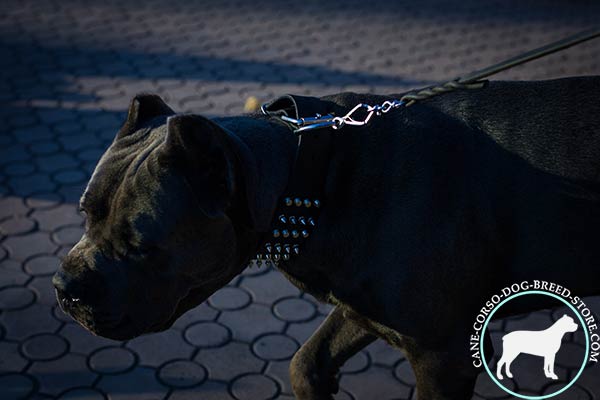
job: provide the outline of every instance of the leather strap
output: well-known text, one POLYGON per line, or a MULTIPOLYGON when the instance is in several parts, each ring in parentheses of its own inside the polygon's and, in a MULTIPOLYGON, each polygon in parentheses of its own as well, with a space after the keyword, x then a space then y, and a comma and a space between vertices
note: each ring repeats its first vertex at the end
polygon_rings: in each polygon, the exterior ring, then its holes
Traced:
MULTIPOLYGON (((299 135, 298 148, 288 184, 283 196, 279 200, 272 222, 270 231, 263 234, 257 251, 256 260, 259 265, 264 261, 272 261, 276 262, 287 261, 299 254, 306 241, 311 235, 317 224, 320 211, 323 206, 322 202, 333 143, 334 129, 320 129, 306 132, 299 135)), ((265 113, 270 116, 279 117, 283 115, 297 119, 303 116, 325 115, 333 112, 334 104, 314 97, 287 95, 278 98, 264 106, 265 113)), ((296 128, 290 125, 290 130, 296 128)))

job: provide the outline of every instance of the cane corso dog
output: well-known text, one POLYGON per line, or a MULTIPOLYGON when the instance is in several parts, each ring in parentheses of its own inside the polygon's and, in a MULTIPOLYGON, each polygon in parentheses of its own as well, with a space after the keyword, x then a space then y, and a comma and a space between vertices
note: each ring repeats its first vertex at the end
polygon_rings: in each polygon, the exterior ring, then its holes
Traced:
MULTIPOLYGON (((377 338, 404 352, 416 375, 418 399, 470 399, 478 371, 471 364, 468 341, 474 318, 487 299, 507 284, 540 278, 559 283, 581 296, 600 294, 598 278, 600 208, 600 76, 532 82, 492 82, 480 89, 456 90, 374 118, 369 125, 336 131, 318 225, 299 256, 277 267, 295 286, 336 307, 292 360, 290 370, 293 389, 298 399, 330 399, 337 388, 336 373, 347 359, 377 338)), ((269 229, 276 204, 286 187, 298 145, 298 136, 277 120, 259 114, 215 119, 177 114, 156 95, 139 95, 132 100, 126 121, 94 171, 79 205, 86 216, 85 234, 65 258, 53 280, 62 309, 97 335, 123 340, 169 328, 180 315, 204 301, 243 270, 256 251, 259 234, 269 229)), ((340 116, 359 103, 377 104, 398 97, 344 93, 321 98, 340 116)))

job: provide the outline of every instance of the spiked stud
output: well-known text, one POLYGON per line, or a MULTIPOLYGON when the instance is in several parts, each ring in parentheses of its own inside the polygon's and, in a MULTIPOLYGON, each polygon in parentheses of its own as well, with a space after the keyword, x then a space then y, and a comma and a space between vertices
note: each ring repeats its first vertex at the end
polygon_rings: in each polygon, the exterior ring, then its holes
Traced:
POLYGON ((301 199, 299 198, 295 198, 294 200, 294 204, 298 207, 302 206, 302 204, 303 204, 301 199))
POLYGON ((256 260, 262 260, 263 256, 263 255, 259 253, 259 254, 256 255, 256 260))
POLYGON ((270 243, 266 243, 265 246, 266 250, 270 253, 272 252, 272 245, 270 243))
POLYGON ((271 260, 271 254, 266 254, 265 256, 266 260, 271 260))
POLYGON ((292 237, 294 238, 298 238, 299 236, 299 232, 297 230, 293 230, 292 233, 292 237))
POLYGON ((296 220, 295 216, 290 216, 288 219, 291 224, 296 224, 296 220))
POLYGON ((276 238, 280 237, 281 234, 279 230, 275 229, 274 231, 273 229, 273 237, 276 238))
POLYGON ((284 254, 282 257, 284 261, 288 261, 290 259, 290 255, 288 254, 284 254))
POLYGON ((275 254, 273 257, 273 258, 275 261, 279 261, 281 257, 280 254, 275 254))
POLYGON ((314 220, 313 218, 309 218, 308 223, 312 226, 314 227, 316 225, 314 220))
POLYGON ((275 250, 278 252, 276 253, 281 253, 282 247, 278 242, 276 245, 275 243, 275 250))
POLYGON ((299 219, 298 220, 301 225, 306 225, 306 221, 304 217, 299 217, 299 219))
POLYGON ((303 238, 307 238, 309 236, 309 232, 306 230, 302 230, 302 236, 303 238))
POLYGON ((298 245, 294 245, 293 248, 293 252, 297 255, 299 255, 300 249, 299 251, 299 247, 298 245))
POLYGON ((285 238, 289 237, 289 231, 285 229, 283 230, 282 231, 282 236, 285 238))
POLYGON ((286 206, 292 206, 293 204, 293 202, 291 198, 287 197, 284 200, 286 206))
POLYGON ((311 207, 312 204, 310 200, 309 199, 305 199, 304 202, 304 206, 308 208, 311 207))
POLYGON ((282 224, 286 224, 287 223, 287 219, 286 219, 285 215, 281 215, 279 216, 279 220, 282 224))
POLYGON ((315 207, 319 208, 321 204, 319 200, 317 199, 318 200, 314 200, 313 203, 315 206, 315 207))
POLYGON ((285 244, 284 246, 284 250, 286 254, 287 252, 289 255, 290 251, 290 246, 289 244, 285 244))

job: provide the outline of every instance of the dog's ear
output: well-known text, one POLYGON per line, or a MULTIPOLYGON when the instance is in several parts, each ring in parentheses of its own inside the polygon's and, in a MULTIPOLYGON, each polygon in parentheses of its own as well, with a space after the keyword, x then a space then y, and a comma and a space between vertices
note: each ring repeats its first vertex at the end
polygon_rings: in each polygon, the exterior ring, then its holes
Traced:
POLYGON ((167 163, 185 177, 196 197, 197 202, 206 215, 213 217, 222 216, 230 201, 234 188, 234 156, 230 142, 225 131, 215 123, 203 117, 194 115, 177 115, 167 119, 167 133, 165 141, 159 155, 160 162, 167 163))
POLYGON ((138 94, 131 100, 126 121, 118 133, 117 138, 123 137, 136 131, 143 124, 153 118, 164 115, 170 116, 176 113, 164 102, 160 96, 153 94, 138 94))

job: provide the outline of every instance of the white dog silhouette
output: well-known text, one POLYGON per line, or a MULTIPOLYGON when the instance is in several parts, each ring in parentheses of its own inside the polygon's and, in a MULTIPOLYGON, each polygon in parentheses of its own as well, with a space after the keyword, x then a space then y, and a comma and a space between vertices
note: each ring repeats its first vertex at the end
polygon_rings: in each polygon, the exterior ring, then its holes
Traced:
POLYGON ((554 364, 555 356, 561 345, 562 337, 568 332, 573 332, 577 330, 578 326, 573 319, 565 314, 551 326, 545 330, 537 331, 514 331, 503 336, 503 353, 497 365, 497 369, 496 374, 498 379, 503 380, 501 369, 505 364, 506 375, 510 378, 513 378, 510 368, 512 362, 520 353, 524 353, 544 357, 544 373, 547 378, 558 379, 558 376, 554 372, 554 364))

